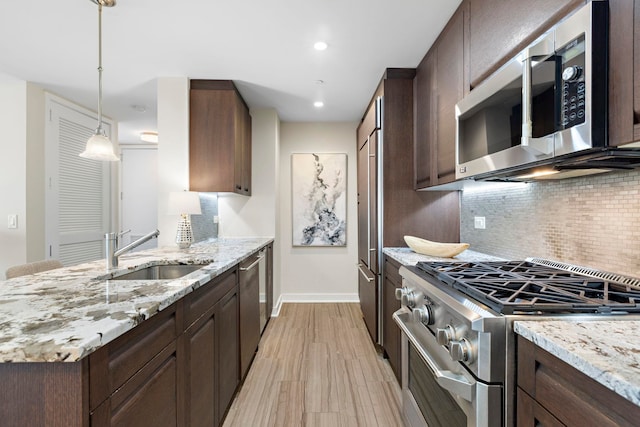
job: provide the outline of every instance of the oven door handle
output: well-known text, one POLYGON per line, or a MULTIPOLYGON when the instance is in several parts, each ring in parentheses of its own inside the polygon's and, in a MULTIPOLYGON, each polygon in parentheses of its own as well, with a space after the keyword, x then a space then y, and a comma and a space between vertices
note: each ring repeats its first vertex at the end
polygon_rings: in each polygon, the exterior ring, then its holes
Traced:
POLYGON ((411 316, 411 312, 404 307, 393 314, 393 319, 398 325, 413 345, 432 372, 438 384, 446 390, 461 397, 467 401, 472 403, 475 386, 475 383, 470 383, 464 376, 456 374, 452 371, 440 369, 436 363, 422 347, 406 325, 400 316, 411 316))

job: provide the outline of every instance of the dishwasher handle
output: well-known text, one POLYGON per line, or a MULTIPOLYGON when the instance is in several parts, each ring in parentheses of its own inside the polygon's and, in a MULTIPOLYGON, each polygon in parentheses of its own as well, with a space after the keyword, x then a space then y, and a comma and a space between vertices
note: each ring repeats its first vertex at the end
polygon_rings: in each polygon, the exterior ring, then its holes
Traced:
POLYGON ((264 258, 264 254, 260 254, 255 261, 247 267, 242 267, 241 266, 240 271, 248 271, 252 269, 264 258))

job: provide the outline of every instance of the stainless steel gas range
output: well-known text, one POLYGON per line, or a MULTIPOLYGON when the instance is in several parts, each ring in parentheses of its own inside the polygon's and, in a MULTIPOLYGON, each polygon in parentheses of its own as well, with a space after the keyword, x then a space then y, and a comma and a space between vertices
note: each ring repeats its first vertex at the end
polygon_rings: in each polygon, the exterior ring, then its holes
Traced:
POLYGON ((434 427, 509 426, 515 425, 515 340, 513 325, 514 320, 546 318, 618 318, 640 312, 640 280, 557 262, 534 258, 523 261, 460 262, 421 262, 414 266, 402 266, 403 287, 396 292, 396 297, 402 301, 402 308, 392 316, 402 331, 402 379, 403 413, 409 425, 434 427))

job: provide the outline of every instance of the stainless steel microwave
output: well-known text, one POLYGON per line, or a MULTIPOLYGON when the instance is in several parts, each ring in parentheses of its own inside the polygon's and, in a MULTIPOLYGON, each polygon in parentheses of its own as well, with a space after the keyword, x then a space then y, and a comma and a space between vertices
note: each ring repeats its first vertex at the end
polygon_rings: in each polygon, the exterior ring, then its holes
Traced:
POLYGON ((553 27, 473 90, 455 106, 457 127, 456 142, 456 178, 482 177, 506 170, 518 171, 528 165, 548 163, 552 160, 607 146, 608 1, 593 0, 553 27))

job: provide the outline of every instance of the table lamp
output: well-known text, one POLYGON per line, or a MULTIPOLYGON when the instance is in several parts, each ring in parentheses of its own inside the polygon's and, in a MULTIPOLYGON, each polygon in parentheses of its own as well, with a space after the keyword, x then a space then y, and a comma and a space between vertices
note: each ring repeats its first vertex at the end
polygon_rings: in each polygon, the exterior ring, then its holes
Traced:
POLYGON ((197 192, 182 191, 184 192, 171 192, 169 195, 169 214, 176 214, 180 215, 176 236, 176 243, 180 249, 188 249, 193 242, 193 233, 190 220, 190 214, 202 214, 199 196, 197 192))

